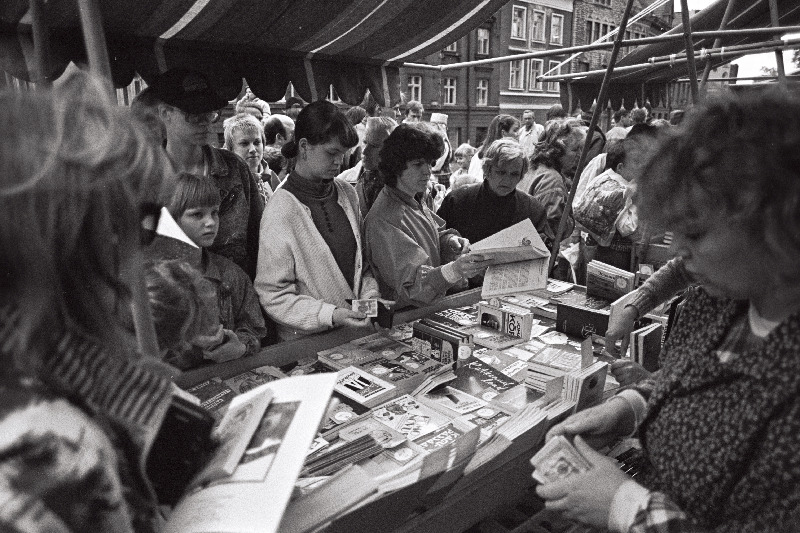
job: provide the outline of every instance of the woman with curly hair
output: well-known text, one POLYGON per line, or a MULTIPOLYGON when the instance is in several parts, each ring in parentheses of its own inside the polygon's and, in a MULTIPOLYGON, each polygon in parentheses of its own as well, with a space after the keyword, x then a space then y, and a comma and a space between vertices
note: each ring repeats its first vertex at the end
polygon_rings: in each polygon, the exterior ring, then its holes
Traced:
POLYGON ((453 230, 446 229, 444 221, 425 205, 424 198, 433 165, 442 154, 443 142, 435 132, 417 124, 402 124, 393 130, 381 148, 379 168, 385 184, 365 219, 365 246, 368 259, 379 284, 382 296, 397 301, 398 306, 428 304, 445 294, 447 290, 461 280, 470 278, 482 272, 487 265, 481 256, 468 254, 469 242, 453 230))
POLYGON ((575 445, 593 466, 589 471, 536 488, 548 507, 585 522, 617 532, 749 532, 774 533, 800 530, 800 274, 800 150, 800 100, 781 91, 742 95, 728 94, 693 110, 682 124, 664 133, 656 150, 639 174, 636 200, 640 218, 674 233, 673 245, 685 271, 698 286, 690 290, 660 356, 661 370, 652 378, 638 383, 601 405, 578 413, 552 429, 548 436, 575 436, 575 445), (624 474, 612 460, 595 452, 584 439, 598 445, 637 430, 643 446, 643 466, 635 480, 624 474))
MULTIPOLYGON (((556 235, 571 184, 586 136, 586 129, 576 118, 563 121, 551 121, 547 123, 543 139, 536 144, 536 148, 526 175, 517 185, 518 189, 532 196, 545 207, 549 224, 556 235)), ((569 236, 574 228, 574 222, 571 218, 564 236, 569 236)))

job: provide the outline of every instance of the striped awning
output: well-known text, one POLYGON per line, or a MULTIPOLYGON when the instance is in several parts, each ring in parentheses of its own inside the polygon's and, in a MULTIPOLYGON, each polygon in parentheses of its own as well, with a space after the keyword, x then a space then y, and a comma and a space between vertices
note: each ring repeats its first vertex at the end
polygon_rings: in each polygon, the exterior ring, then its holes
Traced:
MULTIPOLYGON (((173 66, 189 66, 203 71, 214 80, 221 96, 231 99, 240 91, 242 77, 259 97, 272 101, 282 99, 289 81, 303 98, 310 101, 325 96, 331 83, 344 102, 359 103, 368 89, 381 104, 399 100, 398 67, 404 62, 416 60, 444 48, 491 17, 507 0, 98 0, 116 87, 126 86, 137 72, 147 81, 173 66)), ((34 0, 5 0, 0 3, 0 67, 13 76, 30 81, 58 78, 70 61, 82 62, 86 59, 76 0, 48 0, 41 5, 49 39, 44 72, 39 73, 34 60, 30 6, 34 0)))

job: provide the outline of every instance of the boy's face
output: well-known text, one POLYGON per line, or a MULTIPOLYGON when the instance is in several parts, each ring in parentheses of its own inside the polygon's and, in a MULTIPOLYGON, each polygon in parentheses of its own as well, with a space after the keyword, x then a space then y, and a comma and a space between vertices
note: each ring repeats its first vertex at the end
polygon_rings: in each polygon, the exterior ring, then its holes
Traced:
POLYGON ((184 232, 194 243, 203 248, 208 247, 212 245, 217 234, 219 225, 219 206, 201 207, 187 209, 178 219, 177 223, 184 232))

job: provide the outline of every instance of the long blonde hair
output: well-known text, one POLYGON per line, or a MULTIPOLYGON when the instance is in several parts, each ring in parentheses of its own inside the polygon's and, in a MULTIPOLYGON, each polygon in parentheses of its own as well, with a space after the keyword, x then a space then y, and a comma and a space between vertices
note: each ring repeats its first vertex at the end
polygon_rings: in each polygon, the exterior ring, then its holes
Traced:
POLYGON ((140 208, 146 203, 164 204, 170 193, 171 169, 162 150, 149 141, 143 127, 131 117, 130 110, 113 105, 104 84, 85 73, 75 73, 51 91, 0 93, 0 123, 5 124, 0 147, 0 258, 0 305, 18 309, 21 316, 15 347, 0 354, 1 374, 36 371, 46 351, 66 327, 76 327, 116 348, 126 327, 127 306, 119 305, 131 291, 121 280, 121 270, 138 259, 140 208), (112 294, 121 313, 108 313, 108 296, 112 294))

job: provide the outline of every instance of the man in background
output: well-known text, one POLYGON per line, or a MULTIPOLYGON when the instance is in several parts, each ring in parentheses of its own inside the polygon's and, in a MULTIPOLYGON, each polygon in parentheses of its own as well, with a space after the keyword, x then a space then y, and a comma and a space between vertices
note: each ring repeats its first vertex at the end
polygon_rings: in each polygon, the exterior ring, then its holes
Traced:
POLYGON ((533 154, 534 148, 545 128, 535 122, 534 113, 532 110, 524 110, 521 119, 522 126, 519 133, 519 141, 522 147, 526 157, 530 158, 533 154))
POLYGON ((404 123, 417 123, 421 121, 424 112, 424 108, 421 102, 414 100, 408 102, 406 109, 404 123))

